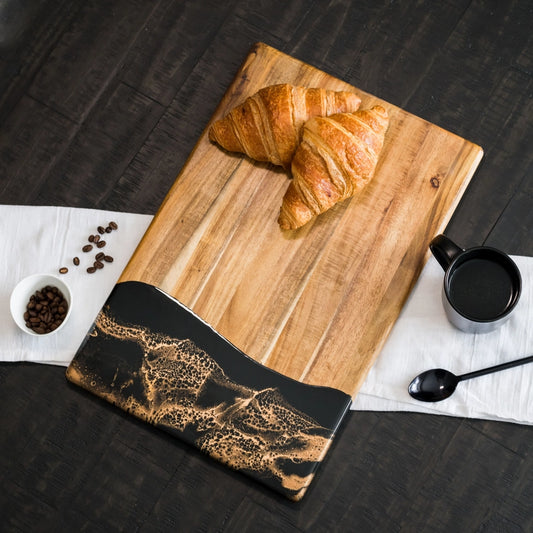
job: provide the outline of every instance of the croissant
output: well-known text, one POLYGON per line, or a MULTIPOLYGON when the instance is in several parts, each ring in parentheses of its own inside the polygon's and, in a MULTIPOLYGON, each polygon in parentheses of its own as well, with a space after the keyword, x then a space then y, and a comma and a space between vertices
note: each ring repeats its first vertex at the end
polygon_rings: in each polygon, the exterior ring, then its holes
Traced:
POLYGON ((354 111, 358 109, 361 99, 353 92, 335 91, 318 88, 309 88, 293 86, 288 84, 279 84, 263 88, 236 107, 227 115, 213 124, 209 131, 209 139, 217 143, 228 151, 243 153, 258 161, 267 161, 288 169, 299 142, 303 124, 312 117, 320 115, 325 116, 337 113, 354 111))
POLYGON ((360 192, 373 176, 383 144, 389 121, 387 110, 378 105, 369 110, 359 110, 354 113, 335 114, 329 117, 315 117, 305 124, 303 130, 302 141, 295 153, 291 168, 293 178, 284 196, 278 221, 281 229, 297 229, 319 214, 329 209, 335 204, 360 192))

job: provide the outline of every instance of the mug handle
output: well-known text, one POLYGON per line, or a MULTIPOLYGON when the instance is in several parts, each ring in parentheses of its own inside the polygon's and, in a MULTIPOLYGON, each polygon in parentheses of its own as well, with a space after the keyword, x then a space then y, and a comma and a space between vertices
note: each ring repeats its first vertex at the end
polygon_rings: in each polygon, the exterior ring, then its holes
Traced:
POLYGON ((429 246, 432 253, 445 272, 449 266, 458 254, 459 254, 465 251, 458 246, 450 239, 444 235, 440 234, 433 238, 429 246))

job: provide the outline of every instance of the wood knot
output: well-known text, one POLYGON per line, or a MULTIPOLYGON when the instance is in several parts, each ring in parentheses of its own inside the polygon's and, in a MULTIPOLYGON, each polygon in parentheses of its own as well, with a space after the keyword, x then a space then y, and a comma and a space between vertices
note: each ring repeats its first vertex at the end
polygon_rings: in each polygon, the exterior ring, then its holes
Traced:
POLYGON ((431 186, 435 188, 439 188, 440 184, 440 178, 437 174, 436 176, 433 176, 430 180, 431 186))

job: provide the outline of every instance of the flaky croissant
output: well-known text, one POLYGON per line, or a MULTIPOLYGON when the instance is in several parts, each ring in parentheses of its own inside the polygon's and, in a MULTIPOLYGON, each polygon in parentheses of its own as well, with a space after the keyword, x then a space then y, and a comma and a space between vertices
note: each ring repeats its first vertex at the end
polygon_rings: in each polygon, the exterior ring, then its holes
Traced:
POLYGON ((279 84, 263 88, 236 107, 227 115, 213 124, 209 131, 209 139, 217 143, 228 151, 243 153, 258 161, 267 161, 288 169, 300 140, 302 125, 313 116, 325 116, 337 113, 357 111, 361 100, 355 93, 294 86, 287 84, 279 84))
POLYGON ((384 140, 389 121, 387 111, 381 106, 377 105, 371 109, 333 115, 329 117, 316 117, 307 122, 303 129, 302 141, 295 153, 291 168, 293 178, 284 196, 278 221, 281 229, 295 229, 301 227, 317 215, 329 209, 338 202, 352 196, 360 191, 373 177, 384 140))

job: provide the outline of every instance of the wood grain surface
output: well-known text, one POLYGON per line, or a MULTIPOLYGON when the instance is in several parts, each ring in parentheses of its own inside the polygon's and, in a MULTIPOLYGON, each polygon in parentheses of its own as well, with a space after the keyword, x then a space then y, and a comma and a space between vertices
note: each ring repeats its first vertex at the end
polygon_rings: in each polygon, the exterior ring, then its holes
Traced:
POLYGON ((281 231, 276 220, 290 176, 270 165, 257 163, 242 156, 225 152, 208 140, 206 128, 119 281, 143 281, 161 288, 197 313, 238 348, 270 368, 302 382, 335 387, 352 395, 359 390, 428 256, 428 244, 436 233, 443 230, 482 157, 481 147, 352 86, 260 42, 252 48, 213 117, 214 121, 263 87, 279 83, 353 91, 362 97, 361 109, 380 104, 388 110, 390 124, 374 178, 359 196, 341 203, 297 231, 281 231))
MULTIPOLYGON (((286 0, 282 1, 198 0, 41 0, 34 2, 3 0, 0 11, 0 201, 5 204, 72 206, 155 214, 226 93, 252 44, 261 41, 417 116, 484 147, 484 157, 446 227, 445 234, 465 247, 487 244, 517 255, 533 256, 533 141, 532 100, 533 84, 532 9, 530 0, 453 0, 445 2, 426 0, 286 0)), ((297 505, 207 458, 190 447, 65 382, 65 368, 46 365, 4 363, 0 365, 0 530, 11 532, 189 532, 252 533, 269 531, 326 533, 423 532, 528 533, 533 531, 533 427, 501 422, 411 413, 350 411, 312 488, 297 505)))

